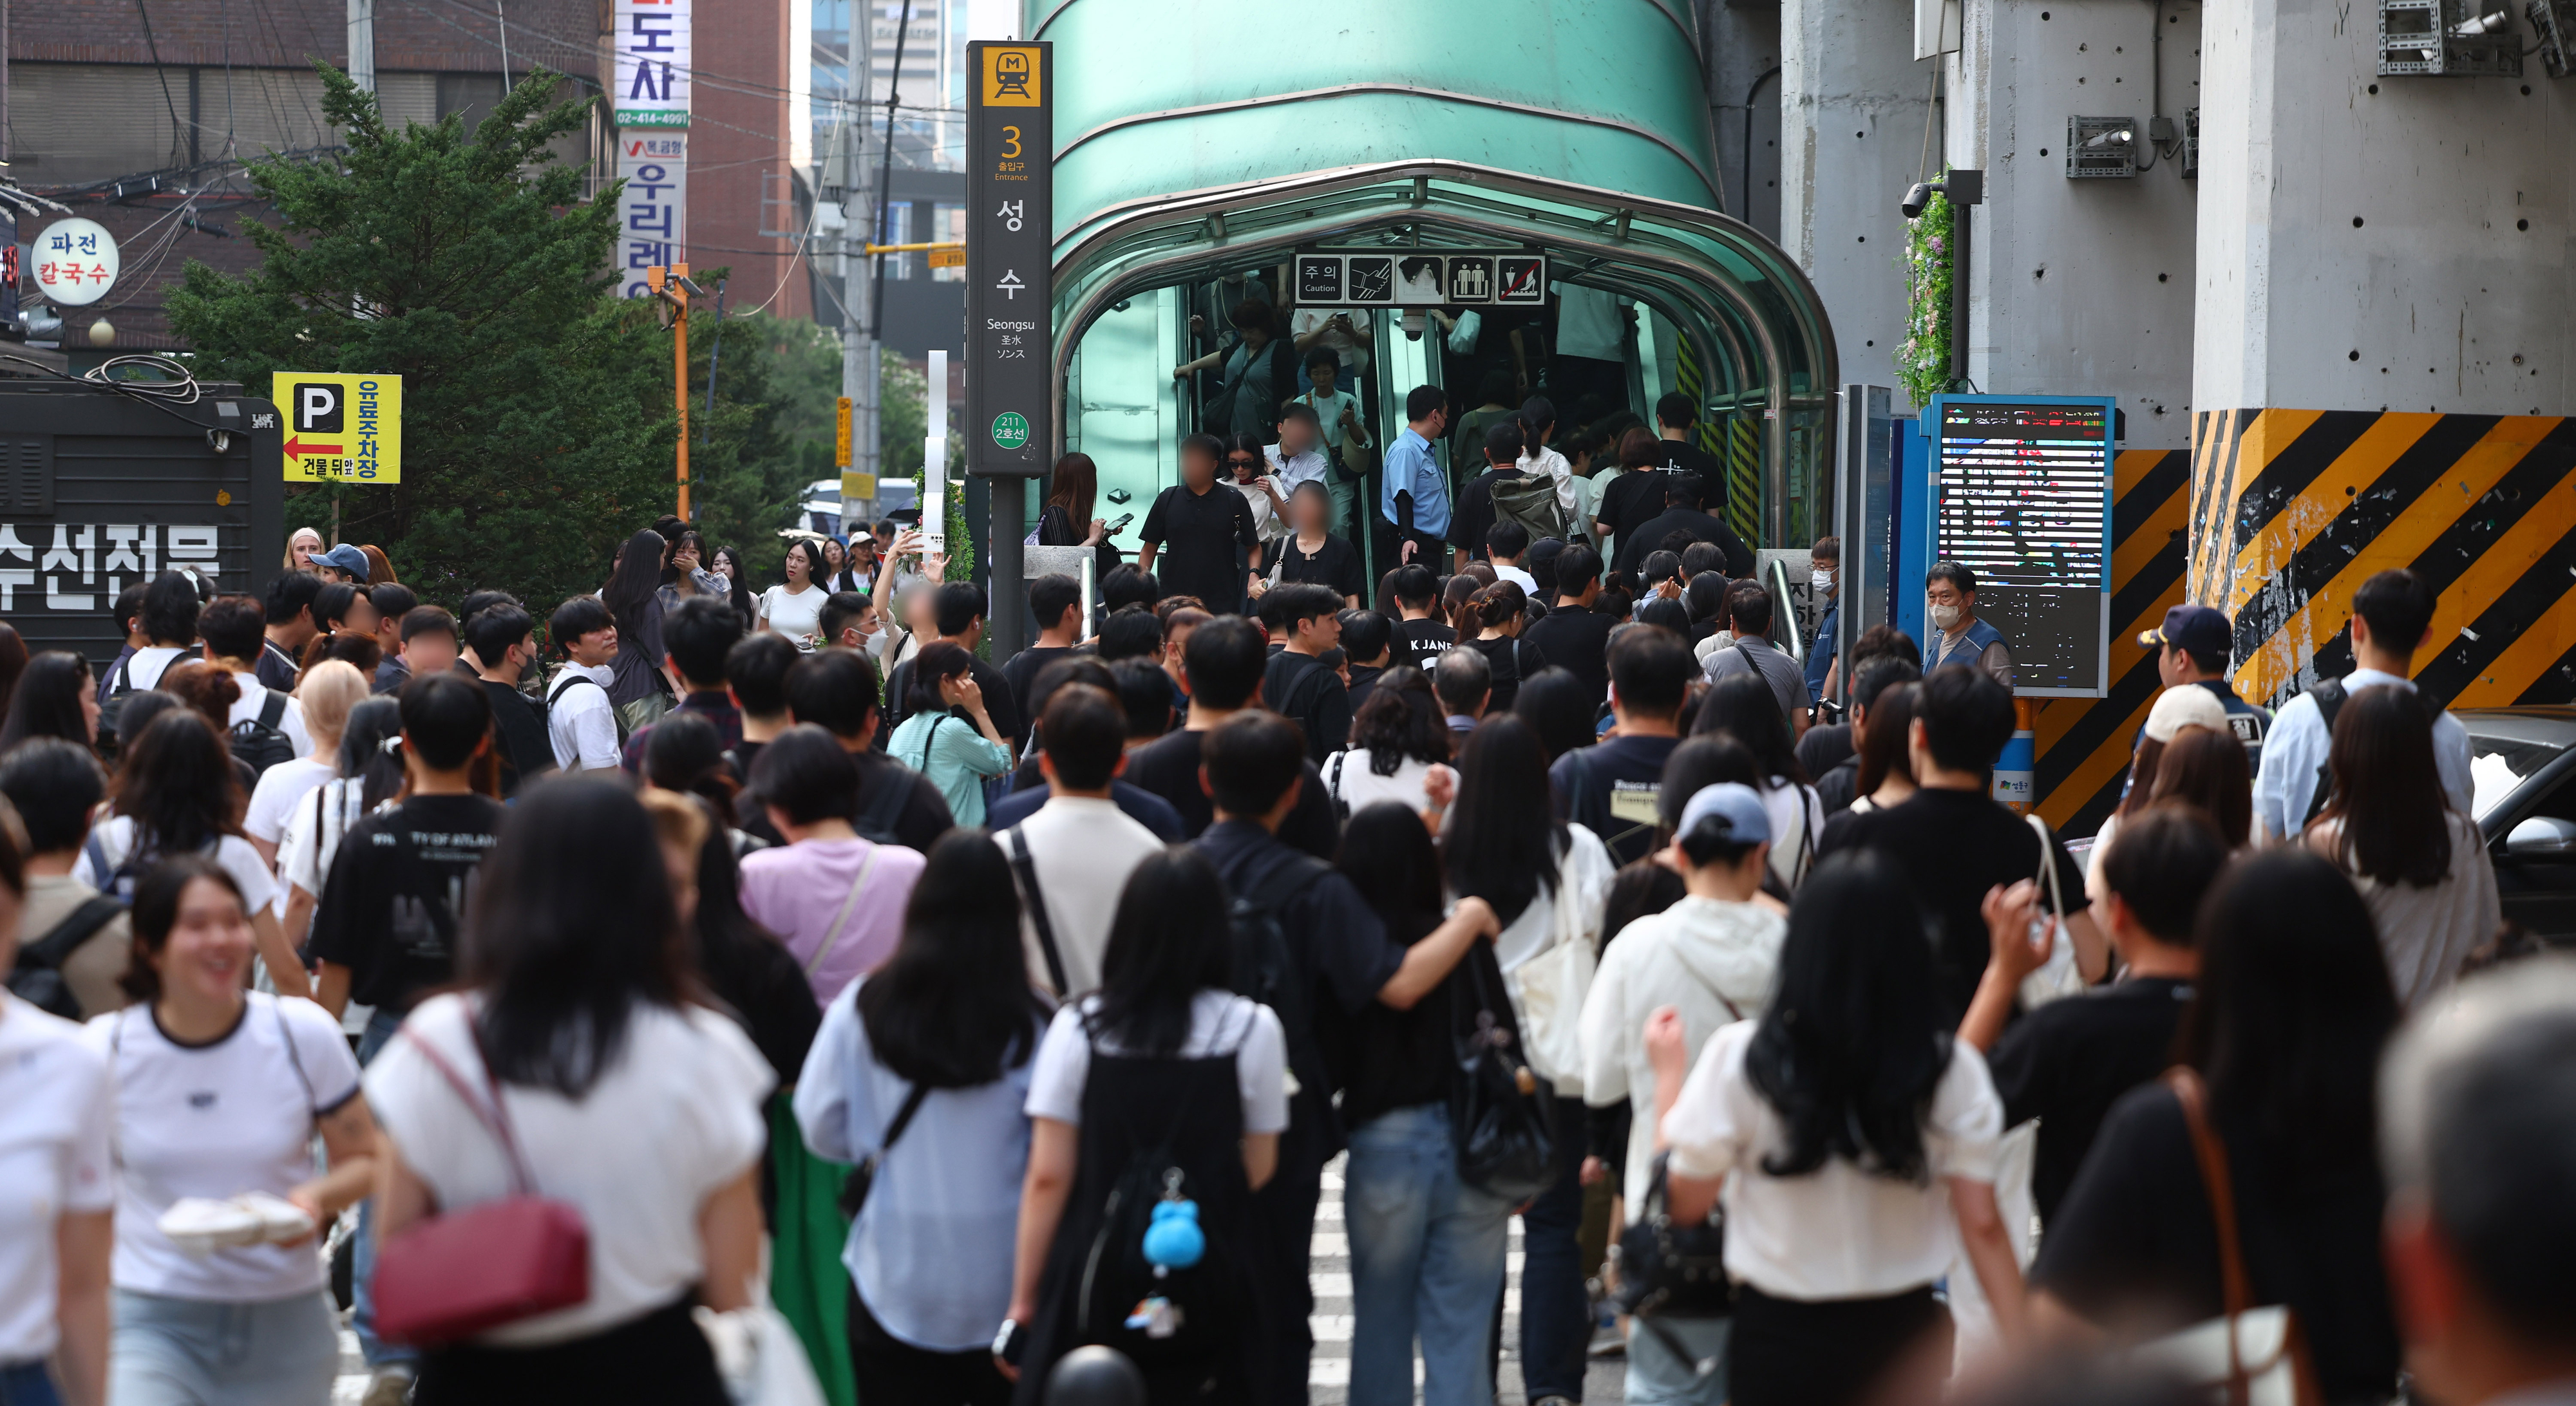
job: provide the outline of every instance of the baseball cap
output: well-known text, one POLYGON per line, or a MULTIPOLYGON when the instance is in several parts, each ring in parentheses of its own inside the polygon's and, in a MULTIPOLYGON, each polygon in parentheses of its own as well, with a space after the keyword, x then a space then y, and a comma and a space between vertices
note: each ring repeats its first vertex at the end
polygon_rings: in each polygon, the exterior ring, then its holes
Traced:
POLYGON ((1682 812, 1676 834, 1687 836, 1703 818, 1715 817, 1727 823, 1728 839, 1737 844, 1768 843, 1771 837, 1769 820, 1759 797, 1750 787, 1741 783, 1721 782, 1706 786, 1694 793, 1682 812))
POLYGON ((2221 732, 2230 730, 2224 705, 2213 691, 2196 683, 2187 683, 2164 690, 2152 707, 2143 731, 2150 740, 2169 743, 2184 727, 2198 726, 2221 732))
POLYGON ((357 546, 344 543, 325 552, 312 554, 311 561, 350 573, 359 584, 368 583, 370 572, 368 559, 357 546))
POLYGON ((2194 653, 2228 657, 2232 649, 2232 626, 2225 613, 2213 608, 2192 603, 2169 608, 2159 627, 2140 634, 2136 640, 2141 647, 2150 648, 2173 645, 2194 653))

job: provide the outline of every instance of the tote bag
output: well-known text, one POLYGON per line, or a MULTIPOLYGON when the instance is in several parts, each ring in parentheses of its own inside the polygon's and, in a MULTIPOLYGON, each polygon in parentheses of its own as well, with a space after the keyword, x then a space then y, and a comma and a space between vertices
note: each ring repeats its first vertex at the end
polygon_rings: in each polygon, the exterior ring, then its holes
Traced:
POLYGON ((1547 945, 1509 975, 1519 1011, 1523 1051, 1533 1071, 1551 1081, 1559 1095, 1580 1097, 1582 1057, 1578 1020, 1597 966, 1598 939, 1612 871, 1605 847, 1585 826, 1568 825, 1568 843, 1551 892, 1551 934, 1547 945))

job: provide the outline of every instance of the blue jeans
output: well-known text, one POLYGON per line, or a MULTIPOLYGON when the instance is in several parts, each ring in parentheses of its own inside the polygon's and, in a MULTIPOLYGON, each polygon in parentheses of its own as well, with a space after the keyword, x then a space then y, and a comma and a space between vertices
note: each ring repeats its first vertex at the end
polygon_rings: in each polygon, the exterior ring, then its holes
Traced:
POLYGON ((1624 1399, 1627 1406, 1723 1406, 1728 1398, 1727 1350, 1732 1318, 1658 1316, 1652 1322, 1661 1332, 1650 1330, 1646 1319, 1632 1319, 1629 1328, 1624 1399), (1714 1359, 1715 1369, 1704 1376, 1697 1371, 1699 1360, 1714 1359), (1675 1354, 1675 1344, 1689 1360, 1675 1354))
POLYGON ((61 1400, 43 1360, 0 1366, 0 1406, 61 1406, 61 1400))
MULTIPOLYGON (((384 1343, 374 1334, 374 1308, 372 1300, 372 1279, 377 1246, 373 1217, 373 1197, 360 1203, 358 1226, 353 1246, 353 1308, 351 1326, 359 1341, 362 1356, 371 1369, 392 1365, 417 1365, 419 1355, 415 1349, 384 1343)), ((357 1055, 362 1067, 371 1062, 400 1028, 404 1014, 380 1008, 374 1012, 360 1040, 357 1055)))
POLYGON ((1345 1217, 1351 1258, 1355 1324, 1349 1400, 1352 1406, 1410 1406, 1414 1399, 1412 1365, 1417 1334, 1423 1360, 1423 1406, 1489 1406, 1494 1399, 1486 1352, 1489 1323, 1501 1295, 1510 1205, 1459 1181, 1447 1106, 1435 1103, 1388 1112, 1351 1132, 1346 1172, 1345 1217))
POLYGON ((1580 1099, 1556 1096, 1543 1081, 1540 1089, 1551 1104, 1558 1167, 1555 1181, 1523 1212, 1524 1260, 1521 1281, 1521 1352, 1527 1399, 1533 1402, 1554 1394, 1581 1403, 1588 1350, 1594 1329, 1578 1241, 1582 1219, 1583 1191, 1578 1178, 1583 1154, 1584 1109, 1580 1099))
POLYGON ((108 1399, 118 1406, 328 1406, 340 1357, 335 1315, 327 1294, 319 1291, 284 1299, 250 1302, 176 1299, 119 1290, 113 1290, 108 1399))

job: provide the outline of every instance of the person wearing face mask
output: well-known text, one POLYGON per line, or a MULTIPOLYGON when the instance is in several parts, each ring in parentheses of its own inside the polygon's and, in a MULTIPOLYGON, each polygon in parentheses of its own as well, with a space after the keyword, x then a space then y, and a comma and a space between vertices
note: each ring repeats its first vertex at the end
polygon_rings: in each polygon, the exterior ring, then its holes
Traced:
POLYGON ((1838 590, 1840 543, 1838 536, 1819 539, 1811 549, 1810 591, 1813 597, 1828 602, 1807 652, 1806 680, 1811 708, 1824 701, 1833 681, 1832 672, 1835 656, 1839 606, 1838 590))
POLYGON ((1923 669, 1926 677, 1944 666, 1962 665, 1981 669, 2010 692, 2014 687, 2011 656, 1999 630, 1976 616, 1976 578, 1971 568, 1952 560, 1936 561, 1925 577, 1928 617, 1933 628, 1923 669))

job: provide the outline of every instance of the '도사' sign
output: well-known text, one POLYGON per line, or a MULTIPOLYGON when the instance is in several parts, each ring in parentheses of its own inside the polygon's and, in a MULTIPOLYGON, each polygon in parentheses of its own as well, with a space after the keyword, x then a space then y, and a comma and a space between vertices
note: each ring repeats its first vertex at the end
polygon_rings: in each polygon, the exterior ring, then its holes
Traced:
POLYGON ((614 0, 614 88, 610 96, 614 122, 621 128, 646 127, 686 128, 689 124, 692 50, 690 0, 614 0))
POLYGON ((401 482, 401 377, 394 375, 280 372, 274 374, 274 393, 287 419, 282 476, 288 481, 338 482, 374 486, 401 482))

